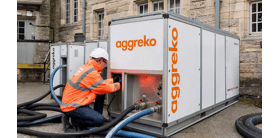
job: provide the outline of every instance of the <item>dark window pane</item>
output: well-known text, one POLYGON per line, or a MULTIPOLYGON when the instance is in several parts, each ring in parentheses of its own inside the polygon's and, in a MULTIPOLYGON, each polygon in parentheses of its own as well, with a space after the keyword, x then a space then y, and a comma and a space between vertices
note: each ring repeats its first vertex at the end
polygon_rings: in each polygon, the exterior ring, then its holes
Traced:
POLYGON ((252 12, 256 12, 256 4, 252 4, 252 12))
POLYGON ((19 22, 17 20, 17 28, 19 26, 19 22))
POLYGON ((252 22, 256 22, 256 14, 252 14, 252 22))
POLYGON ((169 10, 172 12, 174 12, 174 9, 169 10))
POLYGON ((262 3, 258 3, 258 11, 262 11, 262 3))
POLYGON ((19 28, 17 28, 17 33, 19 33, 19 28))
POLYGON ((256 24, 252 24, 252 32, 256 32, 256 24))
POLYGON ((163 8, 163 2, 162 2, 160 3, 159 4, 159 10, 163 10, 164 6, 163 8))
POLYGON ((24 28, 19 28, 19 33, 24 33, 24 28))
POLYGON ((144 13, 143 12, 143 6, 141 4, 140 9, 140 14, 144 13))
POLYGON ((262 21, 262 13, 258 13, 258 21, 262 21))
POLYGON ((98 22, 98 28, 101 28, 101 22, 98 22))
POLYGON ((74 16, 74 22, 77 22, 77 16, 74 16))
POLYGON ((154 3, 153 5, 154 11, 158 11, 158 3, 154 3))
POLYGON ((144 13, 148 13, 148 5, 144 5, 144 13))
POLYGON ((19 22, 19 27, 25 27, 25 22, 19 22))
POLYGON ((101 21, 102 20, 102 16, 103 15, 99 14, 98 19, 98 21, 101 21))
POLYGON ((102 21, 104 18, 104 14, 102 14, 101 19, 102 21))
POLYGON ((98 36, 101 36, 101 30, 98 30, 98 36))
POLYGON ((24 39, 24 35, 19 35, 19 39, 24 39))
POLYGON ((175 13, 179 14, 180 12, 180 8, 177 8, 175 13))
POLYGON ((170 8, 174 8, 174 0, 170 0, 170 8))
POLYGON ((74 15, 78 14, 77 13, 76 8, 74 11, 74 15))
POLYGON ((176 7, 180 7, 180 0, 176 0, 176 7))
POLYGON ((258 32, 262 32, 262 23, 258 23, 258 32))
POLYGON ((74 8, 77 8, 77 2, 74 2, 74 8))

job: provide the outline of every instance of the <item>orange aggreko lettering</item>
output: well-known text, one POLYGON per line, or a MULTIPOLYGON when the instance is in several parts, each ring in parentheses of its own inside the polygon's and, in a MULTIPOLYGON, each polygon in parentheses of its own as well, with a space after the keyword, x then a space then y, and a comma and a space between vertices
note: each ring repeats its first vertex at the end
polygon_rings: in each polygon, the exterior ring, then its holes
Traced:
POLYGON ((116 47, 119 48, 121 48, 121 44, 122 46, 121 41, 117 41, 116 43, 116 47))
POLYGON ((171 66, 172 73, 171 76, 171 82, 173 86, 171 88, 171 95, 172 99, 171 104, 171 109, 172 113, 176 113, 178 108, 178 99, 180 96, 180 86, 179 88, 180 80, 180 74, 178 72, 179 69, 174 67, 175 66, 177 65, 178 60, 178 56, 176 52, 178 52, 178 47, 177 49, 178 43, 178 30, 175 28, 173 28, 172 31, 172 47, 169 47, 169 51, 171 51, 173 52, 171 58, 172 63, 171 66))
POLYGON ((175 101, 172 101, 171 109, 172 113, 176 113, 178 105, 177 107, 177 100, 173 100, 175 101), (176 105, 175 109, 173 108, 175 104, 175 107, 176 105))
POLYGON ((128 48, 129 46, 128 50, 131 51, 132 51, 134 47, 133 44, 133 40, 129 40, 128 43, 128 48))

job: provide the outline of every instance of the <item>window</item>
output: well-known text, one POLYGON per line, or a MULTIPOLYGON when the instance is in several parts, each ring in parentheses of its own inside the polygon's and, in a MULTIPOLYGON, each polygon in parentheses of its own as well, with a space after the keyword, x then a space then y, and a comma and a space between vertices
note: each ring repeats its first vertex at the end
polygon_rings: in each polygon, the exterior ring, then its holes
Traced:
POLYGON ((104 13, 98 13, 98 39, 103 39, 103 25, 104 13))
POLYGON ((78 20, 78 0, 74 0, 74 8, 73 6, 74 11, 73 9, 74 13, 73 12, 74 19, 73 17, 74 22, 77 22, 78 20))
POLYGON ((153 11, 163 11, 164 10, 163 1, 156 1, 158 2, 154 2, 153 5, 153 11))
POLYGON ((148 3, 144 3, 146 4, 140 4, 138 7, 138 14, 143 14, 148 13, 148 3))
POLYGON ((169 11, 171 11, 175 13, 180 14, 180 0, 169 0, 169 11))
POLYGON ((70 13, 70 0, 66 0, 66 24, 70 23, 70 19, 69 21, 70 17, 69 19, 70 13))
POLYGON ((25 38, 25 34, 24 36, 25 32, 25 22, 23 21, 17 21, 17 39, 24 39, 25 38))
POLYGON ((262 2, 260 1, 258 2, 252 2, 250 6, 250 32, 253 33, 261 33, 262 31, 262 2))

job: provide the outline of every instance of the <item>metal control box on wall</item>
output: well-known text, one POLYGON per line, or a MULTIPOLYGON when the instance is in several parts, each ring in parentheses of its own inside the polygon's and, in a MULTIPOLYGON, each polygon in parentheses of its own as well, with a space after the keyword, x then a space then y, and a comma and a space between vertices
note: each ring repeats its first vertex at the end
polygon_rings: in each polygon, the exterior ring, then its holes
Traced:
MULTIPOLYGON (((111 117, 115 117, 122 111, 134 103, 136 99, 144 97, 146 98, 151 107, 156 101, 161 101, 162 109, 161 113, 143 117, 128 125, 130 127, 153 133, 169 136, 237 102, 239 94, 239 36, 212 27, 171 12, 160 12, 143 15, 131 16, 111 19, 109 29, 109 37, 108 46, 110 64, 108 74, 111 78, 121 73, 123 80, 121 86, 122 88, 113 102, 111 110, 112 112, 111 117)), ((108 98, 108 103, 113 96, 112 94, 108 98)))

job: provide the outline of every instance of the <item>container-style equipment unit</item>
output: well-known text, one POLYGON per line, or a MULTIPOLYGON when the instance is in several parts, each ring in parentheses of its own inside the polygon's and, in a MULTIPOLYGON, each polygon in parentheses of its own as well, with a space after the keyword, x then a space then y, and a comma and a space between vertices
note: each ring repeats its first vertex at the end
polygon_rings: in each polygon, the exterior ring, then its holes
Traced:
MULTIPOLYGON (((74 74, 78 69, 78 68, 84 64, 84 43, 54 43, 50 44, 51 53, 50 58, 50 74, 56 68, 61 65, 66 65, 68 66, 57 71, 53 79, 53 86, 56 86, 60 84, 64 84, 64 86, 67 82, 74 74)), ((62 96, 63 90, 63 88, 59 88, 54 91, 57 96, 62 96)))
MULTIPOLYGON (((59 70, 56 73, 53 80, 53 86, 56 86, 60 84, 64 84, 65 85, 69 79, 73 76, 78 69, 89 60, 89 56, 92 50, 99 47, 103 48, 107 50, 107 40, 104 39, 100 40, 85 40, 83 44, 83 42, 67 43, 54 43, 50 44, 51 53, 50 58, 50 65, 51 63, 50 70, 51 74, 53 70, 57 67, 61 65, 67 65, 67 67, 59 70)), ((63 90, 63 88, 59 88, 54 91, 57 96, 62 96, 63 90)), ((107 77, 107 68, 104 68, 101 75, 105 80, 107 77)))
MULTIPOLYGON (((162 112, 149 115, 141 118, 127 125, 129 127, 153 133, 169 136, 211 115, 237 102, 239 94, 239 48, 240 42, 238 36, 212 27, 177 14, 169 12, 158 12, 144 15, 140 15, 116 18, 110 20, 109 27, 109 39, 108 43, 110 63, 108 70, 109 77, 114 77, 121 74, 123 79, 121 87, 112 103, 110 110, 112 118, 116 117, 122 111, 134 103, 143 100, 148 104, 147 108, 157 104, 162 104, 162 112)), ((113 93, 108 96, 108 103, 112 99, 113 93)))

